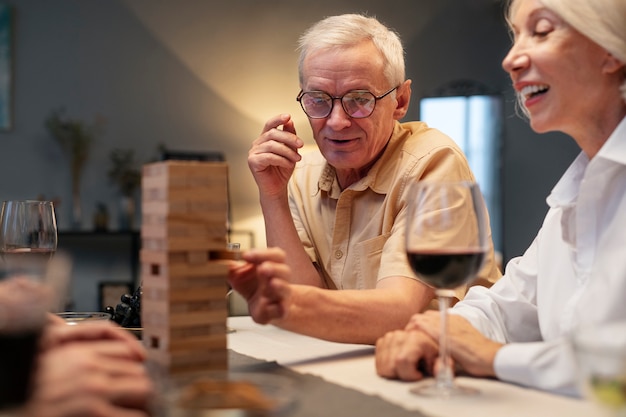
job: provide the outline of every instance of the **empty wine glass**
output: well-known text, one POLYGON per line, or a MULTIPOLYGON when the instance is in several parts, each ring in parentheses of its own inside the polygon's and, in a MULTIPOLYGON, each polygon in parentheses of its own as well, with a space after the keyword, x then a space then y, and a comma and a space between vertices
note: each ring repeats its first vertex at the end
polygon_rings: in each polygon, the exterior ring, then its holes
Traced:
POLYGON ((477 184, 470 182, 442 182, 420 181, 410 185, 406 228, 406 249, 409 263, 419 279, 436 289, 441 315, 441 326, 439 346, 439 366, 434 382, 420 384, 410 390, 416 394, 447 397, 452 395, 469 394, 477 391, 455 384, 447 345, 447 312, 454 289, 473 280, 482 265, 489 246, 486 219, 487 213, 482 195, 477 184))
POLYGON ((0 254, 8 270, 20 270, 24 272, 29 272, 41 275, 51 257, 57 249, 57 227, 53 203, 49 201, 5 201, 2 205, 2 209, 0 217, 0 254))

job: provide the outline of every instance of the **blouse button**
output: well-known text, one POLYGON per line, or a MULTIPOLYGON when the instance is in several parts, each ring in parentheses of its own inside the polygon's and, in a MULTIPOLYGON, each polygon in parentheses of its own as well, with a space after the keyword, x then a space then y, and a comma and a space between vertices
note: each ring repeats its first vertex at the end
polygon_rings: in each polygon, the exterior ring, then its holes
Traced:
POLYGON ((335 258, 337 259, 341 259, 343 256, 343 252, 340 250, 336 250, 335 253, 335 258))

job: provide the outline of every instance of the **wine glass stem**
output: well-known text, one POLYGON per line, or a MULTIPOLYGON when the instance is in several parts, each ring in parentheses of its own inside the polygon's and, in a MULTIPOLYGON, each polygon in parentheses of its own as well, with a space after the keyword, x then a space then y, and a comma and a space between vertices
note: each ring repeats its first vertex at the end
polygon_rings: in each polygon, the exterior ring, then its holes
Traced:
POLYGON ((441 320, 440 318, 439 364, 436 376, 436 383, 441 388, 452 388, 454 384, 453 381, 453 375, 448 343, 448 307, 449 309, 451 295, 449 290, 437 290, 441 320))

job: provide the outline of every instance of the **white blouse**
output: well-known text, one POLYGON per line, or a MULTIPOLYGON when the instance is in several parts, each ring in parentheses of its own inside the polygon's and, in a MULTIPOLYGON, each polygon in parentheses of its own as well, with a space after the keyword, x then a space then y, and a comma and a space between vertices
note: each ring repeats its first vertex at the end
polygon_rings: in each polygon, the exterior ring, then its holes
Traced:
POLYGON ((457 303, 451 312, 465 317, 487 337, 506 344, 496 355, 494 366, 498 379, 568 395, 579 395, 575 362, 568 335, 577 327, 590 324, 598 326, 603 323, 626 320, 626 120, 624 118, 592 161, 582 152, 568 169, 547 198, 549 209, 538 235, 523 256, 513 259, 507 264, 504 276, 489 290, 479 287, 473 287, 462 302, 457 303))

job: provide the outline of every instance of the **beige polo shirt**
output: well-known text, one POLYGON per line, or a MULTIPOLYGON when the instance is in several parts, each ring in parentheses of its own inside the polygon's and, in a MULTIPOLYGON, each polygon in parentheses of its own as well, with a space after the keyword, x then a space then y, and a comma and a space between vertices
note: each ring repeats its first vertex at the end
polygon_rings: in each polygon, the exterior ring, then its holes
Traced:
MULTIPOLYGON (((328 288, 347 289, 371 289, 376 287, 377 282, 387 277, 402 276, 417 279, 409 266, 405 251, 405 222, 407 203, 407 188, 409 184, 421 179, 449 181, 474 179, 464 154, 452 139, 422 122, 397 123, 390 140, 383 154, 370 170, 366 177, 342 191, 339 186, 333 167, 327 164, 320 152, 306 154, 296 167, 289 184, 290 207, 296 228, 306 251, 324 278, 328 288)), ((496 266, 492 247, 479 277, 494 283, 501 275, 496 266)), ((465 291, 459 292, 461 298, 465 291)))

